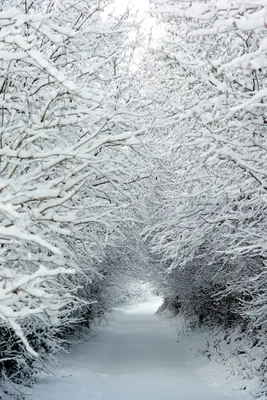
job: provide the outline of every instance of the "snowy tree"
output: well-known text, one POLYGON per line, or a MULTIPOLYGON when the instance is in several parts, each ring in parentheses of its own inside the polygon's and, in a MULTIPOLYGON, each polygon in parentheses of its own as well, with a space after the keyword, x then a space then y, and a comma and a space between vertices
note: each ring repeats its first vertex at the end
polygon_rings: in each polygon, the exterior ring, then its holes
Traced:
POLYGON ((64 334, 77 322, 87 317, 104 281, 101 272, 107 246, 114 246, 122 237, 121 228, 135 219, 138 204, 131 186, 146 176, 143 157, 131 152, 139 146, 139 136, 146 131, 145 101, 139 89, 138 71, 131 68, 137 37, 131 38, 130 29, 138 31, 138 23, 127 14, 107 17, 106 2, 27 2, 13 1, 2 2, 0 14, 0 63, 1 134, 0 163, 1 172, 0 205, 1 216, 0 237, 1 245, 0 316, 2 337, 9 341, 1 349, 2 366, 16 371, 17 379, 22 365, 32 368, 33 359, 48 352, 52 355, 64 341, 64 334))
MULTIPOLYGON (((265 208, 266 147, 264 135, 265 125, 265 43, 266 39, 264 18, 266 7, 265 3, 238 2, 221 2, 216 1, 179 2, 153 1, 152 14, 164 21, 165 34, 159 47, 153 49, 154 56, 161 68, 161 92, 165 94, 164 100, 170 108, 162 122, 170 149, 165 162, 167 173, 158 171, 160 177, 159 198, 155 203, 150 227, 145 231, 145 236, 150 242, 153 253, 161 257, 162 262, 176 281, 176 291, 180 293, 187 308, 190 297, 188 293, 194 294, 194 312, 203 297, 210 298, 211 304, 216 299, 228 299, 234 314, 259 325, 266 322, 264 285, 261 280, 265 274, 265 208), (188 292, 183 294, 183 290, 193 278, 199 288, 197 296, 195 285, 189 284, 188 292)), ((224 313, 225 306, 222 302, 219 314, 216 304, 214 315, 215 319, 224 313)))

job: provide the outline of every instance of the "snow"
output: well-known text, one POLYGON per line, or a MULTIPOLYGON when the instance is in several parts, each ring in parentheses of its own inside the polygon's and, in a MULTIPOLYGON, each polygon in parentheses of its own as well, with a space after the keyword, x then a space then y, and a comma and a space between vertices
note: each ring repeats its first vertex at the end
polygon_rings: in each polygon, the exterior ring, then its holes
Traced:
POLYGON ((17 228, 15 226, 11 226, 9 227, 0 227, 0 237, 10 237, 18 239, 27 240, 38 244, 48 249, 55 254, 60 255, 61 251, 56 247, 52 245, 45 240, 40 237, 36 236, 38 235, 29 234, 22 232, 17 228))
POLYGON ((205 365, 210 362, 203 356, 195 357, 189 346, 190 341, 186 335, 177 336, 177 329, 164 317, 159 316, 154 314, 160 304, 159 300, 154 300, 147 303, 115 309, 109 316, 108 325, 98 328, 94 336, 83 343, 72 346, 69 354, 62 356, 57 370, 54 376, 44 376, 39 378, 38 382, 32 391, 32 400, 84 400, 116 400, 228 400, 245 400, 249 398, 245 392, 231 390, 231 384, 226 384, 220 376, 222 370, 210 369, 212 381, 203 375, 205 365), (215 375, 218 370, 220 375, 215 375))

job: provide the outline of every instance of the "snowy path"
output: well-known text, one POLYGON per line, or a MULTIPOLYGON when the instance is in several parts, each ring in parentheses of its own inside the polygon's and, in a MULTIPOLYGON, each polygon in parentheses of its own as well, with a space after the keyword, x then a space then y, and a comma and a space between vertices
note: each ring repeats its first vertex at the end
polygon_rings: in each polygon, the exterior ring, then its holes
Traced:
POLYGON ((182 340, 177 341, 175 331, 164 319, 154 315, 155 307, 144 304, 136 307, 117 310, 111 315, 109 326, 101 328, 97 331, 94 339, 80 345, 73 346, 69 355, 63 357, 60 367, 55 376, 42 378, 33 390, 32 400, 173 400, 244 400, 248 397, 243 393, 227 391, 219 387, 209 387, 193 367, 189 365, 187 357, 189 351, 185 347, 182 340))

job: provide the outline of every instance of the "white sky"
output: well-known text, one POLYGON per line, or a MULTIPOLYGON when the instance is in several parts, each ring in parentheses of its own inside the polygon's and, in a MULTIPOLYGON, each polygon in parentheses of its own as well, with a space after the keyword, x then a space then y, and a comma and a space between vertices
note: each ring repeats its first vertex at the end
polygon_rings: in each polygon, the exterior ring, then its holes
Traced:
POLYGON ((106 14, 105 11, 103 17, 108 19, 108 14, 112 14, 117 16, 121 15, 125 12, 128 6, 132 11, 132 12, 137 14, 137 15, 142 21, 141 29, 143 33, 147 32, 151 39, 150 46, 152 43, 155 47, 160 42, 160 38, 164 35, 164 30, 162 24, 158 24, 154 18, 149 14, 150 4, 150 0, 114 0, 113 4, 106 8, 106 14))
POLYGON ((129 5, 137 10, 141 12, 145 12, 149 7, 149 0, 116 0, 115 2, 116 6, 120 11, 123 10, 129 5))
POLYGON ((127 7, 131 7, 130 8, 133 12, 137 13, 139 17, 143 18, 143 24, 147 26, 147 27, 151 27, 152 19, 150 15, 149 15, 147 11, 149 10, 149 0, 114 0, 113 4, 107 7, 106 10, 107 14, 111 12, 115 15, 121 15, 126 11, 127 7))

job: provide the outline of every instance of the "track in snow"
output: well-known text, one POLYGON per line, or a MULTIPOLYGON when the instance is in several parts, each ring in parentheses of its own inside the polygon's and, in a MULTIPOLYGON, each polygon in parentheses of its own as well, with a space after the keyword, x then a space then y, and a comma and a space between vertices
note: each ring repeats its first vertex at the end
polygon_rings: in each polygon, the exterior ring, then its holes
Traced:
POLYGON ((230 393, 219 387, 209 387, 205 381, 201 379, 194 368, 189 366, 187 358, 188 352, 182 340, 177 342, 176 332, 164 319, 154 315, 158 305, 154 303, 119 309, 112 313, 109 319, 109 326, 98 329, 96 335, 92 340, 72 347, 70 354, 63 357, 60 367, 54 376, 42 378, 33 390, 32 400, 190 400, 244 400, 248 398, 242 392, 230 393))

